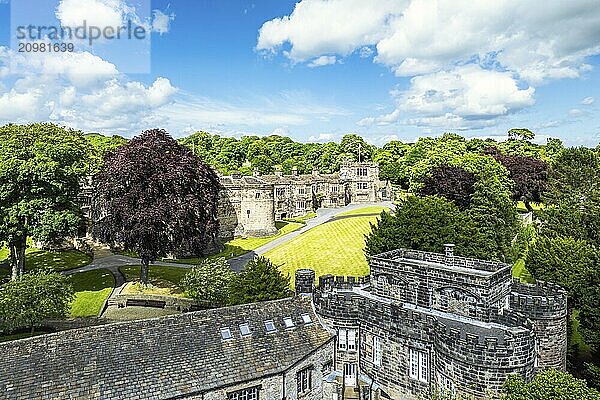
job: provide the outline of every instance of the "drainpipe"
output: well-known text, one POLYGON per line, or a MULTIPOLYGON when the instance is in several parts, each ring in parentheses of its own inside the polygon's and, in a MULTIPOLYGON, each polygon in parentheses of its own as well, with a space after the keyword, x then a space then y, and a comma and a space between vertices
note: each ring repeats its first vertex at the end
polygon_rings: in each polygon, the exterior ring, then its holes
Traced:
POLYGON ((285 400, 286 396, 285 376, 285 370, 282 374, 282 400, 285 400))

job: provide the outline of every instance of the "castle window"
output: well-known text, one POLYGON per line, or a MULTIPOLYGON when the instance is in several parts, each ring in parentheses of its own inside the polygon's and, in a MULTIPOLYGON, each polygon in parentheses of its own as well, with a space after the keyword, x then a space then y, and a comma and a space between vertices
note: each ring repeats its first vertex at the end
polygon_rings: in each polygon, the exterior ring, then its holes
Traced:
POLYGON ((357 175, 360 176, 367 176, 367 168, 357 168, 357 175))
POLYGON ((254 387, 248 388, 229 393, 227 395, 228 400, 259 400, 259 385, 254 387))
POLYGON ((298 188, 298 194, 303 194, 301 195, 305 194, 305 189, 303 186, 302 188, 298 188))
POLYGON ((423 351, 416 350, 411 348, 409 351, 409 374, 410 378, 423 382, 428 383, 428 360, 427 353, 423 351))
POLYGON ((249 219, 251 211, 250 210, 246 210, 247 212, 247 216, 249 219))
POLYGON ((356 349, 356 331, 353 329, 348 329, 347 334, 347 347, 348 351, 355 351, 356 349))
POLYGON ((357 189, 362 189, 360 190, 368 189, 368 183, 366 182, 357 182, 357 189))
POLYGON ((276 188, 276 191, 274 192, 277 194, 275 195, 280 197, 285 195, 285 188, 276 188))
POLYGON ((309 391, 312 387, 312 383, 311 379, 312 375, 312 367, 308 367, 297 372, 296 381, 297 379, 297 393, 300 394, 309 391))
POLYGON ((276 331, 276 329, 273 320, 267 320, 265 321, 264 322, 265 328, 267 332, 268 333, 272 333, 276 331))
POLYGON ((373 338, 373 362, 375 366, 381 366, 382 364, 382 355, 381 344, 381 340, 379 337, 375 336, 373 338))
POLYGON ((239 325, 240 332, 242 336, 247 336, 251 335, 251 332, 248 324, 246 323, 239 325))
POLYGON ((337 193, 339 191, 339 187, 337 185, 334 185, 330 186, 330 191, 333 193, 337 193))
POLYGON ((338 349, 341 350, 345 351, 346 350, 347 340, 346 334, 347 330, 344 328, 340 328, 338 332, 338 349))
POLYGON ((306 207, 306 202, 304 201, 298 201, 297 204, 297 209, 305 209, 306 207))
POLYGON ((261 195, 262 194, 257 192, 255 195, 255 199, 260 199, 261 195))

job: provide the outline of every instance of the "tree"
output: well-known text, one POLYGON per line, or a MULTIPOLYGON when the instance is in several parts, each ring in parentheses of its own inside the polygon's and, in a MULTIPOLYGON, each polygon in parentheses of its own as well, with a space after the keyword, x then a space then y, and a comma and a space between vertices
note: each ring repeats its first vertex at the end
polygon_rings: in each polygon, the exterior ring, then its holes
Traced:
POLYGON ((230 288, 231 282, 235 275, 231 270, 227 261, 223 257, 212 259, 205 259, 198 265, 189 270, 179 282, 182 287, 190 297, 199 300, 206 301, 214 305, 221 306, 227 304, 229 300, 230 288))
POLYGON ((529 211, 533 212, 530 202, 540 202, 542 194, 546 190, 548 177, 548 165, 545 161, 525 156, 504 155, 495 148, 488 148, 485 153, 491 155, 509 171, 510 177, 514 182, 513 191, 513 200, 517 201, 522 200, 529 211))
POLYGON ((455 167, 446 165, 442 165, 433 169, 430 174, 425 178, 424 183, 420 191, 420 196, 438 195, 452 201, 462 210, 468 208, 474 191, 475 178, 474 174, 459 167, 455 167))
POLYGON ((284 276, 278 268, 278 267, 265 257, 259 256, 250 261, 242 271, 236 275, 231 284, 231 290, 230 303, 235 305, 261 301, 275 300, 287 297, 291 295, 289 285, 290 276, 284 276))
POLYGON ((373 146, 369 145, 361 136, 354 134, 346 134, 342 139, 340 145, 340 150, 342 155, 355 161, 362 161, 360 162, 369 161, 372 159, 373 151, 373 146))
POLYGON ((583 240, 579 240, 568 237, 560 237, 550 238, 539 235, 529 247, 526 258, 526 266, 535 278, 559 284, 568 290, 570 299, 577 299, 578 295, 587 284, 592 274, 596 274, 599 270, 598 252, 595 248, 583 240))
POLYGON ((508 131, 508 136, 509 140, 515 140, 519 138, 523 139, 524 140, 531 140, 535 138, 535 133, 526 128, 513 128, 508 131))
POLYGON ((214 251, 220 246, 217 237, 219 227, 217 210, 220 182, 215 172, 188 149, 175 141, 163 130, 154 129, 145 132, 131 140, 106 157, 98 173, 93 177, 94 195, 92 201, 93 235, 103 242, 137 252, 142 261, 140 279, 143 284, 148 283, 148 264, 171 253, 205 255, 214 251))
POLYGON ((33 334, 36 325, 46 319, 59 319, 64 318, 69 314, 70 304, 74 297, 74 291, 66 276, 58 273, 49 273, 42 271, 38 271, 25 274, 11 281, 0 289, 0 322, 7 331, 25 327, 30 328, 33 334))
POLYGON ((80 131, 67 130, 53 124, 10 125, 0 126, 0 241, 5 241, 10 251, 10 258, 12 269, 12 280, 24 273, 26 242, 28 237, 50 244, 58 242, 66 237, 75 235, 80 224, 81 213, 77 198, 80 190, 80 182, 85 173, 85 162, 89 149, 88 144, 80 131))
POLYGON ((584 380, 574 378, 570 374, 551 369, 538 373, 532 382, 527 383, 521 375, 510 375, 503 386, 502 395, 502 400, 596 400, 600 399, 600 392, 587 386, 584 380))
POLYGON ((371 224, 371 233, 366 239, 366 254, 371 256, 399 248, 407 248, 425 251, 438 252, 443 251, 443 245, 447 243, 455 243, 457 254, 466 255, 469 251, 464 247, 467 243, 464 233, 472 226, 465 216, 455 204, 443 198, 435 196, 427 197, 410 197, 397 208, 394 215, 382 213, 376 224, 371 224))

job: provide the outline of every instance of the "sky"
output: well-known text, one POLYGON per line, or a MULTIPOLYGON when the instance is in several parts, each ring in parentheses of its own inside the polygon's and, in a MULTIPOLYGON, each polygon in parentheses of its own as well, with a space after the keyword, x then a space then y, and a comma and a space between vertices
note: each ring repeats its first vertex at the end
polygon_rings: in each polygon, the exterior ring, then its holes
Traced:
POLYGON ((0 0, 0 124, 50 121, 89 132, 130 137, 150 128, 164 128, 177 138, 199 130, 227 136, 280 134, 305 142, 339 141, 344 134, 357 133, 379 146, 390 140, 414 141, 419 137, 455 132, 468 137, 503 139, 510 128, 526 127, 535 132, 537 143, 556 136, 569 145, 596 146, 600 140, 600 120, 597 113, 600 101, 600 5, 598 0, 548 0, 541 3, 537 0, 307 0, 171 0, 0 0), (74 39, 74 52, 42 53, 18 53, 17 25, 76 27, 84 22, 97 27, 116 26, 131 20, 148 30, 144 40, 98 40, 92 45, 74 39))

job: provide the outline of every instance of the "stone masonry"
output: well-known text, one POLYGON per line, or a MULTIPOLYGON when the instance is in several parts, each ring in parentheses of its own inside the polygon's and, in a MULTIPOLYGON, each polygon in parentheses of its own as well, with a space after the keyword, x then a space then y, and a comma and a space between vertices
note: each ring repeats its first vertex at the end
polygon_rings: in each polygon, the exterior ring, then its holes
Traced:
POLYGON ((315 289, 308 270, 297 272, 297 293, 312 293, 316 311, 327 326, 337 332, 335 366, 330 381, 338 384, 338 392, 353 386, 363 395, 373 390, 375 396, 397 399, 415 399, 435 388, 461 395, 483 397, 489 392, 499 392, 508 374, 519 374, 529 381, 541 369, 549 368, 566 369, 566 293, 561 287, 541 282, 531 285, 512 280, 510 265, 454 256, 452 245, 447 245, 445 254, 400 249, 372 257, 370 261, 371 275, 362 278, 321 276, 315 289))

